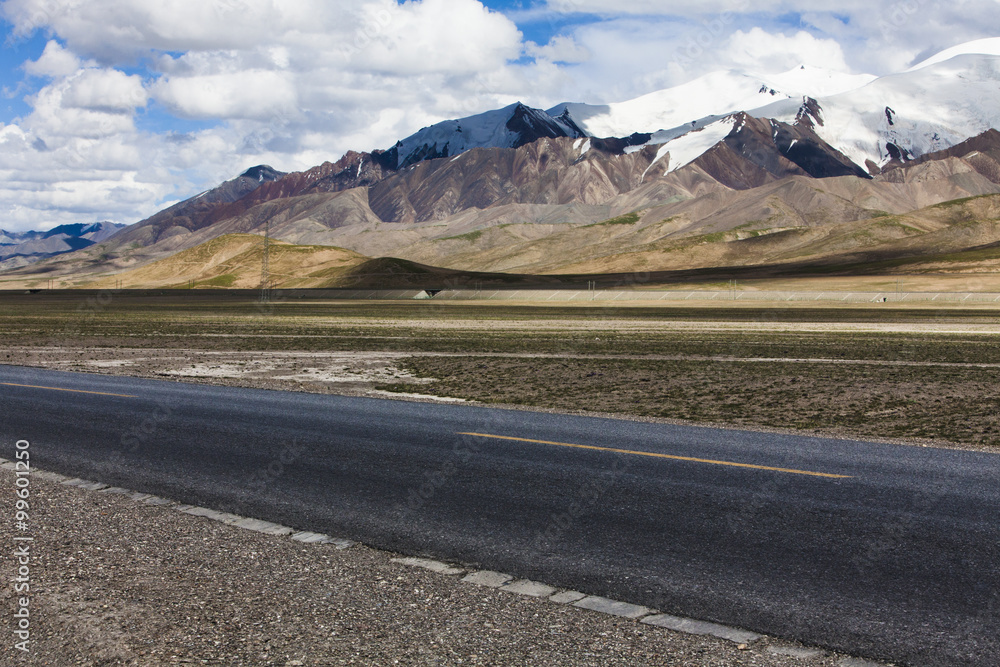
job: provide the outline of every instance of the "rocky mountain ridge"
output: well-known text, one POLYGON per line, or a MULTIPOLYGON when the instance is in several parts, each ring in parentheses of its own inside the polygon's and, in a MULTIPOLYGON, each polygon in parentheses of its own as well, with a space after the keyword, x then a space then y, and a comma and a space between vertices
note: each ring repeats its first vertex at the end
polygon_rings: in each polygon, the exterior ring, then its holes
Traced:
POLYGON ((0 270, 19 268, 62 254, 89 247, 107 239, 125 227, 125 225, 107 222, 99 222, 89 224, 81 223, 58 226, 47 231, 11 232, 0 230, 0 270))

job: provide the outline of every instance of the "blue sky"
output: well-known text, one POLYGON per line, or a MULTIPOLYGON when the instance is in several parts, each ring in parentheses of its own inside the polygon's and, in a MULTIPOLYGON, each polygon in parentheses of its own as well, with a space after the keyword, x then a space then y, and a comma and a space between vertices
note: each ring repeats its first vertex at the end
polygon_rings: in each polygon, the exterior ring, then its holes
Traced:
POLYGON ((632 0, 406 0, 0 0, 5 37, 0 53, 0 228, 18 230, 100 220, 131 223, 263 162, 288 172, 336 159, 346 151, 385 148, 423 126, 520 101, 543 108, 565 101, 604 103, 624 100, 684 82, 714 70, 736 68, 763 74, 780 72, 802 63, 857 73, 885 74, 904 69, 920 57, 965 41, 1000 35, 996 0, 903 0, 885 3, 843 0, 834 8, 818 0, 632 0))
POLYGON ((26 80, 20 66, 26 61, 37 59, 41 54, 48 40, 46 36, 40 32, 32 34, 30 37, 16 38, 10 35, 10 25, 6 26, 7 37, 4 47, 0 52, 0 76, 4 77, 0 85, 4 94, 1 119, 7 123, 13 118, 30 112, 31 108, 24 100, 24 96, 29 90, 23 86, 30 84, 26 80))
POLYGON ((505 14, 516 23, 526 39, 539 44, 546 44, 553 36, 570 31, 577 26, 601 21, 601 15, 590 13, 557 11, 547 8, 543 2, 534 3, 514 1, 492 0, 482 3, 490 9, 505 14))

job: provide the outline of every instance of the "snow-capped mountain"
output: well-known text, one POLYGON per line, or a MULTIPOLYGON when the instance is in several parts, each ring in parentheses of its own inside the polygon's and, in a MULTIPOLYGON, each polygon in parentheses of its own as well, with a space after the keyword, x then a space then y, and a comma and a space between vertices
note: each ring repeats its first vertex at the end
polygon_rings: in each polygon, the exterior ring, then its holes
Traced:
POLYGON ((735 115, 745 111, 750 116, 808 128, 866 173, 877 173, 886 166, 948 148, 992 128, 1000 127, 1000 37, 972 42, 946 50, 901 73, 881 77, 865 74, 847 74, 804 65, 774 76, 730 70, 711 73, 684 84, 627 101, 604 105, 565 102, 545 111, 518 104, 463 119, 446 121, 421 130, 386 152, 388 163, 399 169, 424 160, 458 155, 473 148, 517 148, 542 138, 570 137, 631 138, 621 144, 625 150, 637 150, 642 145, 656 145, 670 172, 689 164, 733 132, 735 115))
POLYGON ((232 230, 251 230, 260 218, 247 213, 270 201, 354 191, 357 200, 322 215, 321 228, 374 221, 415 223, 505 204, 568 204, 575 198, 590 203, 671 177, 688 166, 728 188, 740 191, 791 176, 864 178, 920 156, 949 148, 1000 125, 1000 54, 1000 39, 972 42, 934 57, 905 72, 883 77, 845 74, 804 66, 771 77, 734 71, 712 73, 680 86, 609 106, 564 103, 545 111, 519 103, 462 119, 444 121, 422 129, 386 150, 353 153, 303 172, 284 174, 260 167, 216 189, 157 214, 118 236, 120 242, 152 244, 168 236, 180 245, 189 233, 199 234, 222 220, 239 220, 232 230), (520 151, 542 143, 538 150, 520 151))
POLYGON ((566 115, 552 114, 517 103, 504 108, 457 120, 448 120, 423 129, 396 144, 389 152, 395 157, 395 167, 399 169, 424 160, 458 155, 473 148, 517 148, 542 138, 579 137, 588 136, 586 132, 579 127, 566 115))
POLYGON ((803 65, 783 74, 765 76, 733 70, 714 72, 676 87, 651 93, 628 101, 606 105, 571 103, 560 104, 548 111, 550 115, 561 116, 565 115, 591 136, 606 137, 671 130, 694 127, 703 127, 713 121, 739 111, 748 111, 782 100, 800 101, 805 97, 822 97, 858 88, 876 79, 873 75, 850 75, 803 65))
MULTIPOLYGON (((815 112, 809 112, 817 134, 856 163, 874 172, 893 161, 908 160, 930 152, 943 150, 990 129, 1000 127, 1000 56, 980 54, 960 54, 949 59, 906 72, 880 78, 861 88, 817 101, 815 112)), ((785 102, 754 110, 751 114, 792 122, 805 116, 801 107, 785 102)))
POLYGON ((398 169, 429 159, 455 156, 474 148, 517 148, 543 138, 580 137, 621 138, 667 130, 657 135, 659 143, 683 134, 693 128, 700 128, 731 114, 756 108, 781 100, 800 102, 803 98, 830 95, 859 87, 875 79, 873 75, 852 75, 803 66, 782 74, 763 76, 736 71, 727 71, 712 73, 678 87, 656 92, 625 102, 607 105, 564 103, 545 111, 517 103, 504 108, 456 120, 449 120, 427 127, 400 141, 385 153, 389 164, 398 169))
MULTIPOLYGON (((978 41, 950 49, 904 72, 874 79, 856 88, 830 95, 788 96, 759 107, 748 104, 744 110, 752 116, 813 128, 815 134, 869 173, 877 173, 884 167, 948 148, 1000 125, 1000 42, 999 38, 978 41)), ((671 154, 670 171, 696 159, 699 150, 709 148, 728 134, 733 122, 727 116, 722 118, 706 117, 688 125, 675 125, 655 133, 649 143, 660 146, 662 154, 671 154)), ((664 113, 663 119, 676 120, 676 116, 664 113)), ((702 109, 697 101, 692 107, 702 109)))

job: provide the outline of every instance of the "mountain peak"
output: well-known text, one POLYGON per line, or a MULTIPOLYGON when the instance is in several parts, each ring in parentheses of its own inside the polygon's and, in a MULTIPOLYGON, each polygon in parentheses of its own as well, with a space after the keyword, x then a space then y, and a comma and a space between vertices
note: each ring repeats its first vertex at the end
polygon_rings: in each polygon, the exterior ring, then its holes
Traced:
POLYGON ((455 156, 474 148, 516 148, 544 138, 556 138, 560 137, 579 138, 588 135, 570 119, 564 116, 556 117, 543 110, 533 108, 520 101, 503 108, 459 119, 444 121, 423 129, 397 143, 392 150, 396 152, 396 168, 401 169, 425 160, 455 156))
POLYGON ((286 174, 273 169, 270 165, 258 165, 248 169, 239 176, 239 178, 247 178, 261 182, 268 182, 277 180, 286 174))

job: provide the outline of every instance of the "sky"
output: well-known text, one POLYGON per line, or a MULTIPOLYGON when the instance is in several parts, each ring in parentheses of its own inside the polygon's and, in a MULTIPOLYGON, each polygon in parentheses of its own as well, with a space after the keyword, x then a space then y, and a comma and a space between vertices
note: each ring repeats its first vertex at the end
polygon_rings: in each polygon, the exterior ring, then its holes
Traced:
POLYGON ((386 148, 424 126, 520 102, 544 109, 566 101, 597 103, 621 101, 685 82, 714 70, 736 68, 766 75, 806 64, 853 73, 890 74, 958 43, 1000 35, 1000 0, 839 0, 675 0, 0 0, 3 40, 0 55, 0 226, 8 231, 45 230, 60 224, 102 221, 134 223, 171 204, 210 188, 259 163, 289 172, 336 160, 347 151, 386 148))

